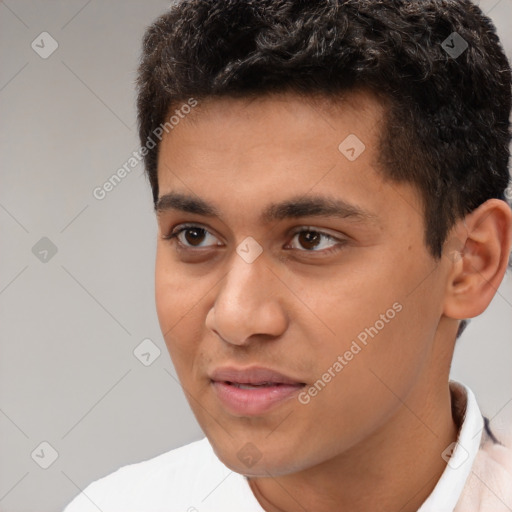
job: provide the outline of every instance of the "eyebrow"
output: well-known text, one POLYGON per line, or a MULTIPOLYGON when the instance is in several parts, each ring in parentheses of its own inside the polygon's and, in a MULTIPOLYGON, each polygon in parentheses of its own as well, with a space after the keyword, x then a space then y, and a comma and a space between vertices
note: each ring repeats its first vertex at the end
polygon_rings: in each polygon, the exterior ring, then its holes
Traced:
MULTIPOLYGON (((350 204, 343 200, 327 196, 315 195, 296 196, 282 202, 269 204, 260 216, 260 220, 265 223, 281 220, 305 217, 333 217, 363 221, 377 221, 376 215, 358 206, 350 204)), ((170 210, 175 210, 204 216, 221 218, 221 213, 215 206, 196 196, 176 192, 172 192, 159 197, 154 209, 158 215, 170 210)))

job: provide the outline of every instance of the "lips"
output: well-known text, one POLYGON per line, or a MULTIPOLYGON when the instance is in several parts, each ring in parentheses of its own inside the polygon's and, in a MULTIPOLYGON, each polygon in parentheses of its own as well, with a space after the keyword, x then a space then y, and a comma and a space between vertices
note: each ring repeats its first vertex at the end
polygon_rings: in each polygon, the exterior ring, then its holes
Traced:
POLYGON ((243 369, 239 369, 232 367, 224 367, 214 370, 210 376, 212 381, 229 383, 234 385, 257 386, 284 385, 292 385, 302 386, 304 383, 283 374, 277 371, 261 367, 252 367, 243 369))
POLYGON ((224 367, 216 370, 210 375, 211 383, 216 396, 227 410, 237 416, 250 416, 261 415, 294 397, 305 384, 293 378, 271 369, 256 367, 242 369, 224 367))

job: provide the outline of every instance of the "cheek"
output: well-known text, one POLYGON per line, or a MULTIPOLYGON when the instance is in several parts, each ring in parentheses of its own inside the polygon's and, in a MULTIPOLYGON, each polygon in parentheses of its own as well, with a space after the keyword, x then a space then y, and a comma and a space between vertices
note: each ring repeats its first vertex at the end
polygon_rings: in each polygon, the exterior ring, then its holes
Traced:
POLYGON ((346 338, 331 346, 327 351, 324 345, 321 357, 316 356, 317 380, 310 383, 310 387, 305 390, 310 396, 302 396, 302 401, 298 408, 311 432, 320 429, 324 433, 333 433, 334 445, 325 445, 331 449, 346 450, 369 435, 384 424, 399 408, 421 375, 428 360, 428 344, 423 345, 407 337, 406 323, 399 316, 406 313, 405 308, 388 324, 378 332, 368 330, 365 344, 356 338, 346 338))
POLYGON ((191 326, 198 324, 194 320, 194 306, 197 302, 194 291, 194 287, 190 287, 190 283, 179 271, 175 263, 162 256, 162 251, 157 251, 157 255, 155 271, 155 299, 156 309, 161 331, 173 361, 183 352, 185 347, 192 347, 190 340, 195 336, 191 326))
POLYGON ((157 251, 155 269, 155 300, 157 312, 162 332, 166 334, 182 317, 186 322, 186 314, 193 309, 194 304, 199 300, 196 296, 200 291, 200 283, 196 280, 191 281, 181 266, 173 258, 169 248, 159 245, 157 251))
POLYGON ((169 271, 164 270, 157 265, 155 277, 155 300, 156 308, 161 330, 164 336, 168 333, 176 322, 183 307, 183 303, 178 300, 179 294, 179 285, 169 271))
POLYGON ((318 305, 323 301, 322 318, 335 334, 313 337, 314 343, 316 378, 330 380, 329 370, 336 375, 321 393, 318 400, 314 400, 318 406, 334 407, 343 418, 347 414, 361 422, 373 416, 379 422, 398 402, 396 396, 405 397, 428 363, 435 332, 431 330, 435 322, 435 305, 438 301, 435 293, 430 298, 428 290, 432 293, 431 284, 426 283, 424 288, 411 293, 413 281, 410 276, 416 276, 420 283, 425 273, 405 268, 400 272, 375 265, 372 272, 368 271, 346 276, 333 286, 330 293, 321 294, 318 305))
POLYGON ((214 282, 206 276, 202 277, 188 274, 184 269, 167 254, 168 249, 164 248, 157 250, 155 273, 155 299, 157 314, 162 334, 176 371, 179 377, 187 386, 191 386, 199 370, 199 366, 208 361, 207 354, 200 353, 204 348, 201 341, 205 339, 205 321, 210 298, 209 291, 213 293, 215 289, 214 282))

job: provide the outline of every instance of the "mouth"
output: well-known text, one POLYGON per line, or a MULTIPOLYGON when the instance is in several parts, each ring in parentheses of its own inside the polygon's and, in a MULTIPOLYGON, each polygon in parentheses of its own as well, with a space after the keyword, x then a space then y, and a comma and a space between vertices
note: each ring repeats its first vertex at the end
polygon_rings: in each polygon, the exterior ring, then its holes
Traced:
MULTIPOLYGON (((267 382, 259 384, 254 384, 234 382, 225 381, 224 383, 235 387, 239 389, 256 389, 272 387, 285 386, 289 386, 291 385, 279 382, 267 382)), ((296 385, 301 385, 300 383, 296 385)))
POLYGON ((226 410, 235 415, 243 416, 254 415, 260 415, 277 407, 296 395, 306 384, 274 370, 258 367, 253 367, 245 369, 238 369, 232 368, 220 368, 213 372, 210 377, 211 384, 217 397, 226 410))

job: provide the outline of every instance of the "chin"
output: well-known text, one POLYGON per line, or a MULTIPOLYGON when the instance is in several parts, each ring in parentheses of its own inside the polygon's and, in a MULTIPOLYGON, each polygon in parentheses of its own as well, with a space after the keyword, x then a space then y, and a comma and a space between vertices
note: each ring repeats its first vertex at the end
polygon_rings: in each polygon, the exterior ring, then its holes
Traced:
POLYGON ((274 477, 292 474, 307 468, 308 464, 303 460, 298 461, 296 452, 292 449, 278 451, 271 446, 268 446, 262 450, 255 451, 253 446, 250 442, 234 452, 232 447, 225 449, 218 449, 218 447, 214 447, 214 451, 223 464, 233 471, 248 477, 274 477))

